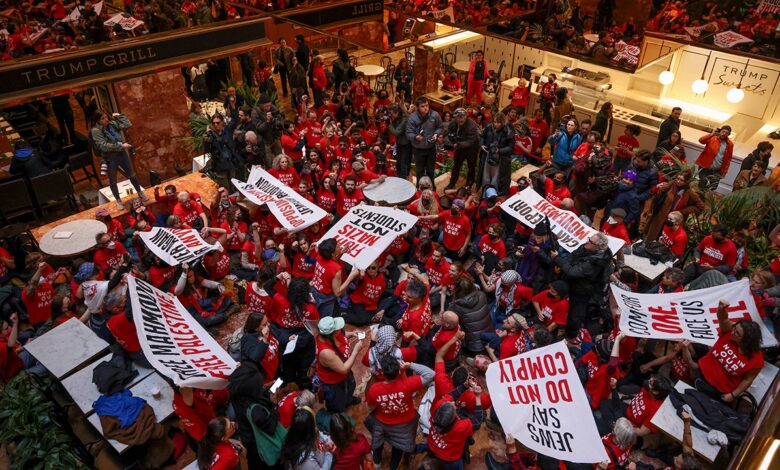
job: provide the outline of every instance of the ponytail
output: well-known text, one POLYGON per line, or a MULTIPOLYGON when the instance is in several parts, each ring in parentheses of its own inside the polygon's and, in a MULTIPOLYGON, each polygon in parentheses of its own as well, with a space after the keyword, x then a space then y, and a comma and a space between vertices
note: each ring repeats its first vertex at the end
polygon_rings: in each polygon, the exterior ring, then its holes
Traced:
POLYGON ((221 442, 226 432, 226 418, 220 417, 212 419, 208 424, 204 436, 200 442, 198 448, 197 458, 198 466, 201 470, 207 470, 211 465, 215 451, 216 445, 221 442))

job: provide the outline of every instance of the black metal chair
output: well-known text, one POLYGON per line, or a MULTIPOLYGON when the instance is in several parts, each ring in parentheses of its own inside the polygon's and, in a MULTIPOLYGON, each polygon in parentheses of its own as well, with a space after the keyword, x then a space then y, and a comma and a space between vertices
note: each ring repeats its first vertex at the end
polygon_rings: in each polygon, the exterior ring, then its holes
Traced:
POLYGON ((163 181, 161 176, 158 172, 151 170, 149 172, 149 176, 150 186, 154 187, 160 185, 163 181))
POLYGON ((493 78, 497 79, 499 82, 502 81, 502 73, 504 68, 506 64, 505 60, 502 60, 497 71, 493 76, 493 78))
POLYGON ((382 89, 388 90, 388 86, 392 90, 392 86, 395 69, 395 65, 390 64, 385 68, 385 72, 378 76, 375 81, 375 90, 378 91, 382 89))
POLYGON ((453 65, 455 60, 455 54, 452 52, 448 52, 443 55, 443 61, 444 69, 445 73, 450 73, 452 70, 453 65))
POLYGON ((185 168, 180 166, 178 162, 174 161, 174 169, 178 176, 180 177, 184 176, 189 173, 188 169, 185 168))
POLYGON ((349 55, 349 62, 351 66, 357 68, 358 64, 358 57, 354 55, 349 55))
POLYGON ((0 183, 0 213, 5 224, 10 220, 29 213, 37 218, 35 211, 35 206, 28 189, 25 179, 20 178, 16 179, 11 179, 0 183))
POLYGON ((88 151, 81 151, 69 156, 69 166, 68 170, 72 183, 76 184, 83 181, 87 181, 94 179, 98 184, 99 187, 101 184, 92 154, 88 151), (79 170, 83 172, 84 176, 80 178, 76 177, 75 172, 79 170))
POLYGON ((65 202, 69 204, 70 208, 74 211, 78 210, 74 188, 67 171, 62 169, 29 179, 34 197, 42 214, 45 216, 47 208, 60 205, 65 202))
POLYGON ((392 60, 390 56, 384 56, 380 57, 380 66, 386 70, 388 69, 388 67, 392 64, 392 60))
POLYGON ((414 67, 415 63, 415 56, 413 52, 407 50, 405 53, 405 57, 410 66, 410 67, 414 67))

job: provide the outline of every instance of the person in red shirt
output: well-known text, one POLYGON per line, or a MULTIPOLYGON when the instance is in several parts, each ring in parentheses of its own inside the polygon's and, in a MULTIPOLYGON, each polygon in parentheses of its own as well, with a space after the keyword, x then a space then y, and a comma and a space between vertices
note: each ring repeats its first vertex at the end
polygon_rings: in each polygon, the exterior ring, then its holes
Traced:
POLYGON ((348 283, 356 281, 358 285, 350 295, 350 304, 344 318, 349 324, 361 326, 370 324, 372 320, 377 314, 379 310, 379 304, 387 287, 387 282, 383 273, 379 272, 379 261, 375 261, 363 271, 354 268, 348 277, 348 283))
MULTIPOLYGON (((529 158, 535 159, 533 152, 533 140, 530 135, 530 131, 525 121, 514 123, 515 132, 514 137, 515 143, 513 151, 513 158, 519 158, 521 163, 527 163, 529 158)), ((512 122, 510 117, 508 122, 512 122)))
POLYGON ((268 386, 273 383, 276 377, 280 359, 281 352, 279 348, 279 341, 270 331, 268 319, 264 314, 253 310, 248 316, 244 326, 244 333, 241 338, 240 347, 240 360, 254 363, 262 373, 264 378, 264 384, 268 386))
POLYGON ((511 105, 517 110, 518 115, 523 115, 528 104, 530 90, 525 79, 520 78, 517 85, 510 94, 511 105))
POLYGON ((683 226, 684 222, 684 217, 680 211, 671 211, 668 216, 659 238, 659 242, 667 246, 671 251, 678 258, 682 256, 687 246, 689 238, 683 226))
POLYGON ((203 438, 198 447, 198 467, 207 470, 233 470, 238 467, 247 468, 246 451, 240 441, 232 439, 238 428, 236 423, 225 417, 218 417, 209 421, 203 438))
POLYGON ((126 248, 120 243, 113 241, 107 233, 101 231, 96 237, 97 247, 94 254, 93 259, 94 264, 103 272, 105 272, 116 268, 122 263, 127 252, 126 248))
POLYGON ((327 317, 336 315, 336 299, 344 293, 349 283, 343 281, 342 273, 343 267, 340 257, 344 249, 338 245, 336 239, 330 238, 319 243, 317 248, 315 269, 311 281, 312 294, 314 298, 321 317, 327 317))
POLYGON ((361 434, 356 433, 350 419, 341 414, 335 414, 331 416, 330 427, 330 435, 335 447, 334 456, 335 462, 331 470, 356 470, 362 468, 364 458, 368 456, 371 452, 371 445, 365 437, 361 434))
POLYGON ((359 340, 351 347, 348 341, 348 337, 355 337, 354 333, 343 334, 342 331, 345 325, 344 319, 340 317, 322 317, 317 325, 316 348, 316 372, 322 384, 323 395, 326 409, 332 413, 343 413, 348 406, 360 403, 360 399, 353 396, 356 384, 351 369, 367 342, 363 340, 359 340))
POLYGON ((566 177, 565 173, 556 170, 551 176, 545 175, 545 170, 551 167, 552 163, 548 160, 540 170, 537 179, 544 185, 544 195, 545 199, 556 207, 560 207, 562 199, 570 198, 572 197, 569 189, 566 184, 566 177))
POLYGON ((567 323, 568 312, 569 308, 568 295, 568 284, 564 281, 558 280, 552 282, 547 290, 540 292, 532 298, 532 304, 539 320, 552 333, 558 332, 562 333, 567 323))
POLYGON ((0 246, 0 284, 3 285, 9 281, 12 275, 12 271, 16 268, 15 259, 4 247, 0 246))
POLYGON ((574 364, 578 368, 585 365, 588 375, 585 384, 585 388, 590 396, 591 401, 590 403, 593 410, 599 409, 601 402, 609 396, 611 391, 611 379, 617 379, 621 376, 618 368, 620 356, 620 343, 627 336, 621 331, 616 337, 614 342, 606 338, 600 340, 595 343, 595 347, 578 359, 574 364))
POLYGON ((445 257, 446 255, 446 249, 442 246, 438 246, 433 252, 425 265, 425 271, 429 285, 432 287, 436 287, 442 284, 442 281, 449 271, 450 267, 450 263, 446 261, 445 257))
POLYGON ((204 437, 209 422, 217 416, 216 407, 225 407, 229 398, 229 393, 227 389, 219 390, 205 390, 188 387, 174 387, 174 393, 172 407, 187 435, 191 448, 196 451, 199 443, 204 437))
POLYGON ((346 215, 352 207, 359 205, 364 200, 364 196, 361 190, 357 188, 357 178, 353 175, 349 175, 344 178, 344 183, 343 187, 339 189, 336 198, 336 214, 338 217, 342 217, 346 215))
MULTIPOLYGON (((621 208, 612 208, 608 217, 601 226, 601 231, 609 236, 623 240, 627 247, 632 243, 628 234, 628 230, 623 222, 626 216, 626 211, 621 208)), ((619 257, 623 255, 621 250, 618 254, 619 257)))
POLYGON ((729 302, 721 300, 718 307, 717 314, 719 325, 719 338, 708 353, 698 361, 700 374, 695 381, 696 389, 705 393, 714 398, 730 403, 749 388, 764 365, 764 358, 761 349, 761 330, 757 323, 751 320, 742 320, 734 324, 729 318, 728 312, 729 302))
POLYGON ((629 167, 635 151, 639 148, 640 144, 636 137, 641 133, 641 129, 638 125, 632 124, 628 124, 625 129, 624 134, 618 138, 615 153, 613 172, 618 175, 629 167))
POLYGON ((502 323, 506 317, 515 312, 523 309, 527 306, 534 294, 533 288, 523 285, 519 273, 510 269, 501 273, 501 276, 496 279, 490 290, 494 292, 496 301, 492 308, 490 308, 491 316, 494 325, 502 323))
POLYGON ((506 256, 506 246, 504 241, 502 238, 504 227, 502 223, 493 223, 488 226, 485 235, 481 236, 477 245, 486 263, 486 257, 492 257, 494 261, 493 265, 506 256))
POLYGON ((457 73, 457 72, 453 71, 447 76, 446 76, 442 82, 442 89, 446 91, 453 92, 458 92, 462 90, 462 85, 457 73))
POLYGON ((107 228, 106 233, 108 233, 112 240, 120 242, 125 239, 125 228, 119 220, 112 218, 108 210, 104 208, 98 208, 95 214, 96 220, 103 222, 107 228))
POLYGON ((497 189, 489 187, 484 190, 484 197, 479 203, 476 214, 477 224, 475 231, 478 234, 482 235, 486 233, 489 225, 496 223, 500 223, 500 216, 502 212, 500 208, 497 189))
POLYGON ((418 340, 418 346, 421 339, 427 338, 432 324, 432 316, 428 288, 424 283, 416 279, 412 278, 407 281, 403 296, 407 306, 400 319, 396 321, 396 329, 403 332, 403 338, 407 341, 418 340))
POLYGON ((678 268, 669 268, 664 272, 660 282, 657 287, 657 292, 650 291, 647 293, 675 293, 684 291, 684 274, 682 270, 678 268))
POLYGON ((600 409, 602 420, 601 429, 610 429, 619 418, 626 417, 633 426, 635 434, 640 438, 659 431, 657 427, 651 423, 653 417, 673 388, 671 380, 664 376, 653 374, 648 379, 645 384, 628 404, 617 398, 609 399, 602 402, 600 409))
POLYGON ((190 226, 195 229, 199 230, 209 226, 207 218, 200 203, 192 200, 189 193, 185 191, 178 193, 177 198, 178 202, 172 210, 172 214, 178 216, 182 223, 190 226))
MULTIPOLYGON (((460 328, 458 315, 452 311, 445 311, 440 317, 441 324, 439 328, 432 337, 431 342, 437 353, 453 338, 457 337, 462 339, 463 335, 460 328)), ((446 364, 446 369, 450 371, 454 370, 459 364, 459 358, 461 346, 461 342, 458 338, 452 344, 442 355, 442 359, 446 364)))
POLYGON ((545 144, 549 136, 550 130, 549 124, 544 120, 544 111, 540 108, 536 108, 532 119, 527 122, 530 136, 532 140, 532 156, 540 161, 542 148, 545 144))
POLYGON ((35 273, 31 277, 27 285, 22 292, 22 300, 27 310, 29 323, 35 330, 52 317, 52 303, 55 297, 55 291, 50 282, 44 277, 44 273, 47 268, 51 269, 46 262, 42 261, 37 265, 35 273))
MULTIPOLYGON (((291 160, 299 165, 303 158, 302 150, 305 144, 305 140, 295 131, 295 124, 291 121, 286 121, 284 131, 281 136, 280 141, 282 147, 285 155, 287 155, 291 160)), ((295 185, 287 185, 293 187, 295 185)))
POLYGON ((327 77, 323 65, 323 57, 318 55, 313 58, 312 63, 311 81, 314 97, 314 101, 315 107, 319 108, 323 103, 323 96, 327 87, 327 77))
POLYGON ((483 418, 483 412, 481 402, 482 388, 473 380, 468 387, 476 396, 476 405, 474 413, 466 417, 460 417, 453 395, 454 391, 434 404, 431 409, 431 424, 427 441, 429 454, 439 463, 450 468, 462 468, 462 457, 472 434, 480 428, 483 418))
POLYGON ((452 202, 452 206, 450 210, 441 212, 437 215, 429 215, 420 217, 420 219, 429 220, 438 220, 441 224, 443 235, 442 242, 447 251, 447 256, 452 260, 460 260, 465 254, 470 241, 471 233, 471 220, 464 214, 465 202, 461 199, 457 199, 452 202))
POLYGON ((0 336, 0 378, 6 383, 24 369, 24 364, 18 354, 16 349, 17 345, 19 325, 19 320, 16 313, 12 313, 7 320, 0 320, 0 331, 8 331, 8 336, 4 339, 0 336))
POLYGON ((724 225, 716 225, 711 230, 711 234, 704 237, 694 252, 696 262, 688 264, 684 269, 686 277, 686 283, 690 282, 708 270, 715 269, 726 275, 734 273, 737 257, 737 249, 735 244, 731 240, 727 238, 728 230, 724 225))
POLYGON ((386 441, 391 445, 392 450, 389 468, 394 470, 398 468, 404 454, 414 451, 418 420, 415 402, 415 394, 428 386, 434 377, 434 372, 429 368, 419 364, 400 362, 392 353, 382 357, 380 364, 385 377, 384 381, 373 383, 368 389, 365 396, 366 404, 373 409, 370 419, 374 420, 372 432, 372 450, 375 467, 380 468, 383 448, 386 441), (401 371, 408 368, 416 374, 411 376, 402 375, 401 371))
POLYGON ((633 425, 625 418, 621 418, 616 421, 611 432, 602 438, 602 442, 609 457, 609 460, 593 465, 594 469, 607 470, 614 470, 617 468, 628 468, 630 455, 636 442, 637 438, 633 425))
POLYGON ((118 343, 131 359, 135 363, 144 367, 153 368, 146 358, 142 350, 135 325, 133 321, 132 314, 130 310, 125 311, 125 298, 124 293, 119 293, 115 291, 107 295, 105 302, 106 307, 117 312, 107 320, 106 326, 118 343))
POLYGON ((268 172, 282 183, 291 188, 296 188, 300 179, 298 172, 294 168, 292 160, 289 156, 283 154, 276 157, 273 164, 273 168, 268 171, 268 172))
POLYGON ((359 72, 356 79, 350 84, 348 93, 354 109, 365 111, 368 104, 368 95, 370 91, 370 86, 365 80, 365 73, 359 72))

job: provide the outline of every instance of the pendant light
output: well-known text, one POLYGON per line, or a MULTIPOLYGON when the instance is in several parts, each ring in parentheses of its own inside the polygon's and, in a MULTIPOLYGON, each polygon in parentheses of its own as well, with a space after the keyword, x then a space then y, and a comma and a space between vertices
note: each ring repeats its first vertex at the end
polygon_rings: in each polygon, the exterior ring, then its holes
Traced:
POLYGON ((675 77, 673 72, 670 71, 670 67, 671 63, 670 63, 666 70, 660 73, 658 77, 658 81, 662 84, 664 85, 668 85, 672 83, 673 82, 675 77))
POLYGON ((749 63, 749 59, 748 59, 745 66, 745 69, 742 73, 738 85, 728 90, 726 97, 727 101, 734 104, 740 103, 744 99, 745 93, 741 88, 743 78, 747 74, 747 70, 749 63))
POLYGON ((708 57, 702 72, 701 78, 697 80, 692 83, 692 89, 695 94, 702 94, 706 92, 709 86, 708 82, 704 79, 705 73, 712 53, 708 53, 708 57))

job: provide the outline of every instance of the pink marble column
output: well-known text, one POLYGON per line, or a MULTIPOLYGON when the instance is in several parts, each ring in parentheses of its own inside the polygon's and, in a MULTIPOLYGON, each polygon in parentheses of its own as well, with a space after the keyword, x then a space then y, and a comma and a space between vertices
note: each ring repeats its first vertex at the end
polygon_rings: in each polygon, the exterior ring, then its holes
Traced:
POLYGON ((440 52, 427 49, 423 47, 415 47, 415 56, 414 77, 412 86, 413 96, 421 96, 437 90, 438 86, 438 82, 441 66, 441 57, 440 52))
POLYGON ((143 185, 149 185, 149 170, 157 171, 164 178, 175 177, 174 163, 183 168, 190 169, 192 164, 193 152, 188 144, 190 131, 184 81, 179 69, 172 69, 114 83, 114 88, 119 110, 131 120, 133 127, 126 131, 126 137, 136 148, 136 154, 133 162, 138 176, 143 185))

